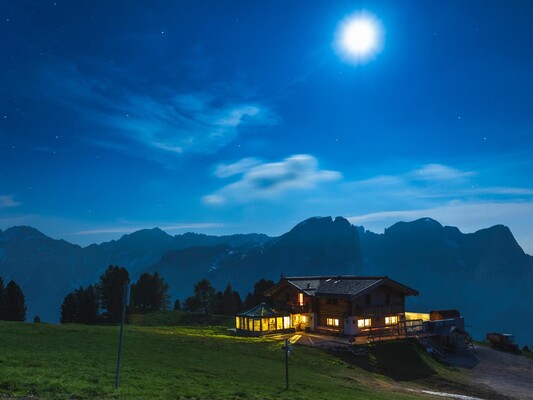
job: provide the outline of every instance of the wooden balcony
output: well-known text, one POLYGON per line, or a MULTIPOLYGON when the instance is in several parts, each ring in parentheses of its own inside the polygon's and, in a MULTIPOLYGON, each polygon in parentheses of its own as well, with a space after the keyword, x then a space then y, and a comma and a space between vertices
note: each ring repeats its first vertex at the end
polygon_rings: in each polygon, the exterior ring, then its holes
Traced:
POLYGON ((385 316, 396 315, 405 312, 405 307, 403 303, 396 303, 387 305, 363 306, 355 306, 355 312, 357 316, 362 317, 385 316))
POLYGON ((291 301, 283 304, 277 305, 277 309, 282 309, 289 312, 293 314, 302 313, 307 313, 309 310, 309 303, 306 302, 302 305, 295 301, 291 301))

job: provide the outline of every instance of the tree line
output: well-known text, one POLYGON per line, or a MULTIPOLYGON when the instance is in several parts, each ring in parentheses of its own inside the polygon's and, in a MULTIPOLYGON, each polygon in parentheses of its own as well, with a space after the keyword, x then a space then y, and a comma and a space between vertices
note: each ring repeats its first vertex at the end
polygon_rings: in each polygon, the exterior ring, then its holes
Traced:
MULTIPOLYGON (((125 268, 114 265, 110 265, 100 277, 98 282, 85 288, 80 286, 65 297, 61 307, 61 323, 80 323, 84 324, 107 323, 117 323, 120 319, 124 284, 130 281, 129 273, 125 268)), ((254 284, 254 291, 248 294, 243 302, 239 293, 234 290, 229 282, 224 291, 216 291, 207 279, 202 279, 194 285, 194 294, 184 300, 183 307, 179 300, 175 301, 173 309, 209 314, 226 315, 234 315, 246 308, 254 306, 267 300, 263 295, 264 291, 274 285, 274 281, 262 279, 254 284)), ((130 303, 127 314, 144 314, 155 311, 168 310, 170 305, 169 286, 156 271, 154 274, 145 273, 131 286, 130 303)))
POLYGON ((268 303, 269 299, 265 297, 263 293, 275 284, 272 280, 261 279, 255 283, 253 292, 249 292, 243 302, 238 292, 234 291, 230 283, 228 284, 223 292, 217 292, 207 279, 203 279, 194 285, 194 294, 185 300, 183 307, 184 311, 197 312, 202 312, 206 314, 234 315, 243 310, 254 306, 264 302, 268 303))
POLYGON ((13 321, 25 321, 26 317, 26 310, 25 297, 19 285, 12 280, 5 286, 2 277, 0 277, 0 320, 13 321))
MULTIPOLYGON (((124 285, 130 281, 129 273, 124 267, 110 265, 100 277, 98 283, 76 289, 65 297, 61 307, 61 323, 81 323, 85 324, 104 323, 114 323, 120 321, 124 285)), ((153 274, 145 273, 140 276, 137 282, 131 286, 129 313, 139 313, 143 314, 149 312, 168 309, 170 302, 170 297, 168 293, 168 286, 157 272, 153 274)))

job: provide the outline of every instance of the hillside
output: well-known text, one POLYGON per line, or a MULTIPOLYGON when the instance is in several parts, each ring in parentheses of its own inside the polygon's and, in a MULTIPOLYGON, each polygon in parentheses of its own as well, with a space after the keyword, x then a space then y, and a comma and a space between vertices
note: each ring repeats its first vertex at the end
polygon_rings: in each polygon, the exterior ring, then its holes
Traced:
POLYGON ((151 399, 186 398, 205 399, 353 399, 355 393, 358 399, 427 399, 419 390, 446 390, 453 393, 479 395, 485 398, 501 398, 481 386, 472 386, 464 374, 438 364, 409 342, 389 343, 371 348, 372 357, 357 361, 347 352, 330 353, 320 349, 295 345, 290 356, 290 390, 285 392, 284 359, 280 340, 231 337, 223 328, 201 327, 149 327, 127 326, 125 330, 119 391, 114 390, 118 327, 8 323, 0 321, 0 335, 3 340, 3 350, 0 356, 0 396, 33 396, 44 399, 90 398, 151 399))
POLYGON ((191 294, 195 282, 206 276, 220 291, 230 282, 243 298, 261 277, 276 281, 283 275, 320 275, 333 274, 386 275, 418 290, 421 296, 409 299, 408 308, 413 311, 425 311, 442 308, 457 308, 464 314, 469 331, 479 339, 488 331, 509 331, 515 334, 521 344, 530 344, 532 337, 533 321, 522 317, 529 312, 528 305, 533 303, 533 258, 524 253, 507 227, 499 225, 464 235, 458 228, 445 226, 429 218, 395 224, 380 235, 352 225, 345 218, 315 217, 302 222, 276 239, 257 234, 215 237, 190 233, 171 237, 159 229, 139 231, 118 240, 82 248, 60 240, 54 240, 29 227, 14 227, 0 233, 0 274, 5 280, 16 279, 21 285, 28 300, 28 320, 38 313, 44 321, 58 321, 60 303, 64 296, 77 285, 96 282, 100 273, 111 263, 126 267, 135 279, 143 271, 158 271, 169 283, 171 295, 182 300, 191 294))
POLYGON ((4 231, 0 230, 0 275, 6 283, 12 279, 19 283, 25 294, 28 308, 27 319, 32 320, 35 315, 39 315, 43 321, 55 322, 59 321, 60 306, 66 294, 81 285, 85 285, 96 283, 100 274, 111 264, 126 267, 134 280, 169 251, 201 245, 215 246, 219 245, 238 246, 248 243, 262 244, 270 240, 268 236, 260 234, 239 234, 219 237, 193 233, 171 236, 157 228, 138 231, 129 235, 125 235, 118 240, 88 246, 84 248, 69 243, 63 240, 53 240, 32 227, 20 226, 10 228, 4 231))

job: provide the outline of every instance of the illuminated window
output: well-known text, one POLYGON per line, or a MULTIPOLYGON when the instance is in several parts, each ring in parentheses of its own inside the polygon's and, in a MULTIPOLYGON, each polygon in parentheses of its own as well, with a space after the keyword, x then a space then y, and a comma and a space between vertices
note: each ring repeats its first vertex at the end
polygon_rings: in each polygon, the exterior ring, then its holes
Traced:
POLYGON ((303 323, 307 323, 308 321, 308 317, 304 315, 301 317, 302 324, 303 323))
POLYGON ((358 328, 370 327, 371 325, 371 319, 362 319, 358 320, 358 328))
POLYGON ((269 329, 269 319, 267 318, 263 318, 262 321, 262 331, 268 331, 269 329))
POLYGON ((276 320, 276 326, 277 324, 276 329, 278 330, 282 330, 283 328, 283 318, 281 317, 277 317, 276 320))
POLYGON ((330 326, 334 326, 338 327, 339 325, 339 319, 331 318, 327 318, 327 325, 330 326))
POLYGON ((284 329, 287 329, 291 327, 290 324, 290 318, 289 316, 285 316, 284 318, 283 316, 284 329))
POLYGON ((391 316, 389 317, 385 317, 385 324, 388 325, 397 324, 398 321, 397 316, 391 316))
POLYGON ((236 328, 239 329, 240 327, 240 317, 236 317, 236 328))
POLYGON ((303 297, 303 293, 298 293, 298 304, 299 306, 303 306, 304 302, 303 297))
POLYGON ((254 320, 254 331, 258 332, 261 331, 261 320, 254 320))

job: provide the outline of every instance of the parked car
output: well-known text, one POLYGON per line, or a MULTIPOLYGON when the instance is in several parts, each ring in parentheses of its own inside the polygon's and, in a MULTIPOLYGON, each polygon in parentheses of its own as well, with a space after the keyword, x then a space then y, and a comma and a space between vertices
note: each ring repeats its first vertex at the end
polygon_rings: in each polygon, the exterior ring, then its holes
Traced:
POLYGON ((490 344, 492 348, 500 348, 506 351, 518 351, 518 346, 515 342, 515 337, 511 334, 491 333, 486 333, 486 341, 490 344))

